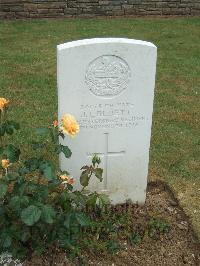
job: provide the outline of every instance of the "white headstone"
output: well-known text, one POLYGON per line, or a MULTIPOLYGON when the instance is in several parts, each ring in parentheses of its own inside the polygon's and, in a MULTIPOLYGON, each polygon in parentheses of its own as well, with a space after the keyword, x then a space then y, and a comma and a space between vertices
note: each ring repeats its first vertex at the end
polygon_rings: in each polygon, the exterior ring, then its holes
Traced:
POLYGON ((57 67, 59 106, 59 119, 66 113, 72 114, 78 120, 80 127, 80 132, 74 139, 66 138, 66 143, 72 151, 72 158, 66 159, 61 154, 60 161, 61 170, 68 170, 74 178, 76 178, 77 188, 81 187, 78 181, 81 173, 80 169, 83 165, 90 164, 92 155, 96 153, 100 157, 102 162, 100 166, 104 169, 102 184, 95 176, 92 181, 88 189, 108 193, 113 204, 122 203, 129 199, 140 204, 145 203, 147 180, 152 118, 156 66, 157 47, 151 43, 137 40, 117 38, 97 38, 70 42, 58 45, 57 50, 58 61, 57 67))

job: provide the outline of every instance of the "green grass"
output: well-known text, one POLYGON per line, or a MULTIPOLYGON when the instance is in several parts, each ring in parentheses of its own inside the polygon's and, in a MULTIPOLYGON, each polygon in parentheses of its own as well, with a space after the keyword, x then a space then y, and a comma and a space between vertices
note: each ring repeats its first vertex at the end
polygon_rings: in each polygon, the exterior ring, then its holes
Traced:
POLYGON ((149 172, 150 180, 160 179, 165 180, 172 186, 185 209, 192 219, 195 229, 200 234, 200 180, 199 176, 200 170, 199 108, 200 61, 200 18, 159 19, 147 18, 138 18, 134 19, 122 18, 118 19, 99 19, 45 20, 21 21, 0 21, 0 58, 1 62, 0 73, 0 97, 5 97, 12 100, 12 117, 20 122, 22 126, 21 132, 13 139, 17 144, 24 145, 25 155, 29 152, 28 142, 33 138, 33 132, 36 127, 49 124, 57 115, 56 66, 56 45, 62 43, 73 40, 96 37, 125 37, 150 41, 154 43, 158 48, 157 74, 151 147, 149 172))

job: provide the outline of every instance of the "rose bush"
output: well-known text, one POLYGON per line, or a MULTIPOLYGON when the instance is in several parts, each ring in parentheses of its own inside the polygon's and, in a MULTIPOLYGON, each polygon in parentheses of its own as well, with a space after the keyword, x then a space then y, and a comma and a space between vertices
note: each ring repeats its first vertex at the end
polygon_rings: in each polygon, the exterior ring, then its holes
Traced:
POLYGON ((91 193, 85 191, 90 179, 94 174, 101 182, 103 169, 99 168, 100 158, 94 156, 90 166, 86 165, 81 168, 82 172, 80 178, 80 182, 84 188, 80 191, 74 191, 73 186, 75 179, 71 177, 67 171, 62 172, 50 161, 45 158, 43 150, 53 149, 56 154, 63 153, 67 159, 72 155, 70 148, 59 143, 58 138, 65 138, 66 134, 73 138, 79 131, 79 126, 75 118, 69 114, 63 116, 60 126, 58 121, 53 121, 52 125, 47 128, 42 128, 35 130, 38 136, 32 144, 32 148, 36 151, 37 156, 23 160, 20 159, 20 149, 7 142, 7 135, 12 135, 15 131, 20 129, 19 124, 14 121, 8 119, 8 113, 9 101, 4 98, 0 98, 0 155, 1 159, 0 172, 0 252, 7 251, 11 253, 16 257, 23 258, 32 253, 40 254, 50 247, 63 248, 74 253, 78 249, 80 240, 83 235, 87 233, 88 228, 92 229, 92 220, 94 216, 94 211, 107 204, 108 202, 106 197, 95 192, 91 193))

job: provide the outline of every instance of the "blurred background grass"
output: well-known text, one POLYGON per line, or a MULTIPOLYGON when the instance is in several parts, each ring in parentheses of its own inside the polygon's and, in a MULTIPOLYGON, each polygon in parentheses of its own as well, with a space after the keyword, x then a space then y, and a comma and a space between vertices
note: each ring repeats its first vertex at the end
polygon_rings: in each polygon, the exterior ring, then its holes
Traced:
POLYGON ((163 179, 170 184, 193 223, 196 232, 200 237, 200 134, 199 119, 200 101, 199 97, 200 93, 200 18, 171 18, 166 19, 156 18, 119 18, 117 19, 88 19, 54 20, 8 21, 0 21, 0 97, 6 97, 12 101, 11 116, 21 123, 21 132, 13 136, 13 142, 23 147, 24 156, 31 152, 28 144, 34 137, 34 129, 40 126, 51 124, 57 116, 56 62, 56 45, 73 40, 97 37, 124 37, 144 40, 152 42, 158 47, 157 73, 155 95, 151 148, 150 155, 149 180, 163 179))

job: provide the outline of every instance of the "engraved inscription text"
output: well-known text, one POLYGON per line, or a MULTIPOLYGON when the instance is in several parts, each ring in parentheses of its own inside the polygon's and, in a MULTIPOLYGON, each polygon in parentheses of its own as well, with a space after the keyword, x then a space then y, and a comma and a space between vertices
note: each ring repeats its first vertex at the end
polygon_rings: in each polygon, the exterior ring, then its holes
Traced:
POLYGON ((106 129, 117 128, 128 128, 137 127, 149 119, 142 114, 137 114, 135 111, 134 104, 130 102, 118 102, 116 103, 106 103, 86 104, 82 104, 80 108, 81 110, 80 118, 78 120, 79 124, 82 129, 98 129, 102 128, 106 129))

